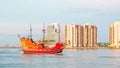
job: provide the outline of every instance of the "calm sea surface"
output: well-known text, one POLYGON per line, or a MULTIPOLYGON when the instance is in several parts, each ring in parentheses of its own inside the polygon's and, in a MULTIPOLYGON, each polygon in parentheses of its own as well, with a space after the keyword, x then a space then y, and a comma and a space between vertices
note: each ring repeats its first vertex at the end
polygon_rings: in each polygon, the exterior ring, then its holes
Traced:
POLYGON ((68 49, 64 50, 61 54, 22 54, 24 53, 20 50, 22 49, 14 49, 0 48, 0 68, 120 68, 120 50, 113 50, 105 49, 89 50, 66 50, 68 49))

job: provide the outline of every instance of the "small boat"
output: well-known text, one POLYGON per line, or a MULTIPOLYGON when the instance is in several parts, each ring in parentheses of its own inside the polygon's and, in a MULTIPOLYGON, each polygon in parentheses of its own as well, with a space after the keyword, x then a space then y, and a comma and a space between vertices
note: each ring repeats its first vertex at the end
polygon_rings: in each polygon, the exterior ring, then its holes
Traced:
MULTIPOLYGON (((28 54, 39 53, 52 54, 57 53, 61 53, 62 52, 64 48, 64 44, 59 42, 60 43, 56 43, 53 47, 46 47, 45 44, 39 44, 34 42, 32 38, 31 27, 30 30, 31 37, 21 37, 19 36, 22 47, 22 49, 24 53, 24 54, 28 54)), ((42 30, 44 31, 46 30, 42 30)), ((44 33, 46 32, 42 32, 44 33)))

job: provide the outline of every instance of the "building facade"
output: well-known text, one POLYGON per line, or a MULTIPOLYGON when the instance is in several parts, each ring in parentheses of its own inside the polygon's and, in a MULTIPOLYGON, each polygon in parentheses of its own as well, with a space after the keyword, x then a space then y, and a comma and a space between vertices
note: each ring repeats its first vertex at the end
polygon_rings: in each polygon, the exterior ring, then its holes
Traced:
POLYGON ((58 23, 52 23, 52 24, 47 26, 47 33, 48 43, 51 44, 56 44, 59 40, 59 36, 60 28, 58 23))
POLYGON ((75 24, 68 24, 70 25, 66 25, 65 28, 65 42, 68 48, 69 47, 76 47, 76 41, 75 36, 76 38, 75 29, 75 24))
POLYGON ((92 36, 91 40, 92 44, 93 47, 97 47, 97 26, 93 25, 92 24, 91 30, 92 28, 92 36))
POLYGON ((97 27, 93 25, 86 24, 85 26, 72 24, 68 24, 70 25, 66 25, 65 28, 65 42, 67 45, 67 47, 96 47, 97 45, 97 27))
POLYGON ((97 45, 97 27, 94 25, 86 24, 84 27, 84 47, 96 47, 97 45))
POLYGON ((109 40, 110 46, 117 47, 115 48, 120 48, 120 21, 117 21, 113 23, 109 26, 109 40))
POLYGON ((82 25, 76 25, 75 29, 76 27, 76 34, 75 32, 76 36, 75 39, 76 37, 76 46, 79 47, 83 47, 83 46, 84 34, 83 36, 84 32, 83 29, 84 29, 82 25))

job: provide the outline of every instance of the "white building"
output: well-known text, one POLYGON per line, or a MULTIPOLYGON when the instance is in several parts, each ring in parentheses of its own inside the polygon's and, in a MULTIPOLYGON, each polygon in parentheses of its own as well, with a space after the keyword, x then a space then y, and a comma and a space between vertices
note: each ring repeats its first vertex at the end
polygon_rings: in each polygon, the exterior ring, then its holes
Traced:
POLYGON ((120 21, 115 21, 117 22, 112 23, 109 28, 109 38, 110 46, 117 47, 115 48, 120 48, 120 21))
POLYGON ((52 24, 47 26, 47 32, 48 42, 49 40, 51 44, 54 44, 58 42, 59 40, 59 32, 60 28, 58 23, 52 23, 52 24))

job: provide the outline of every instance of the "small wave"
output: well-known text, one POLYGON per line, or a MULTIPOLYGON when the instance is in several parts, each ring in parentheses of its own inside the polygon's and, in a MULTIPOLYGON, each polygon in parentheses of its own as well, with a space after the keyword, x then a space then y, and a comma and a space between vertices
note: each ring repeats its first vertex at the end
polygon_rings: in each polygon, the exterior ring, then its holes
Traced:
POLYGON ((100 58, 120 58, 120 56, 100 56, 100 58))
POLYGON ((5 54, 7 52, 0 52, 0 54, 5 54))

